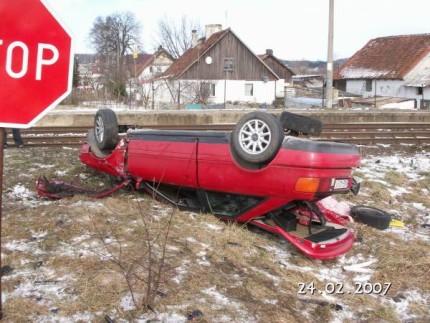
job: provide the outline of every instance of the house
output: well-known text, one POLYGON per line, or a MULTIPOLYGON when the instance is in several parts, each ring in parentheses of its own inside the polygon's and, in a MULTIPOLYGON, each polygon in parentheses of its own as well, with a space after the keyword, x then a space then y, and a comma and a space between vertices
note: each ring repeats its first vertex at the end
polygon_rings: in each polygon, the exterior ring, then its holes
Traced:
POLYGON ((279 79, 277 86, 277 92, 276 96, 282 98, 284 97, 284 91, 285 93, 284 87, 292 84, 293 78, 295 73, 276 57, 274 55, 272 49, 267 49, 265 54, 257 55, 265 64, 271 68, 273 72, 275 72, 279 79))
POLYGON ((162 75, 175 60, 162 46, 159 46, 157 50, 154 54, 137 54, 127 56, 127 67, 130 77, 129 91, 134 92, 136 100, 147 107, 150 102, 154 102, 154 85, 153 80, 162 75))
POLYGON ((230 28, 223 30, 221 25, 207 25, 205 29, 205 37, 197 40, 197 34, 193 30, 193 46, 174 62, 157 80, 158 92, 155 97, 165 105, 175 105, 179 106, 190 103, 221 104, 230 101, 262 103, 272 103, 276 96, 277 89, 278 75, 245 45, 230 28))
POLYGON ((371 40, 340 67, 334 74, 335 87, 340 90, 363 96, 364 98, 381 96, 388 97, 396 97, 414 99, 417 107, 430 108, 430 34, 416 34, 376 38, 371 40))
POLYGON ((165 72, 167 69, 175 60, 170 53, 169 53, 160 45, 155 53, 151 54, 136 54, 133 56, 127 56, 127 66, 131 77, 136 77, 140 81, 147 80, 158 76, 165 72))

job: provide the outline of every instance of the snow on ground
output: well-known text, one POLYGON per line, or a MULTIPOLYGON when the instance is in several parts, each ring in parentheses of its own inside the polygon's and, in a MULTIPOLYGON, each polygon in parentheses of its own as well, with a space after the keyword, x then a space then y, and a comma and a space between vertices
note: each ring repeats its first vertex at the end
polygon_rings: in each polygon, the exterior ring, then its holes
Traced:
MULTIPOLYGON (((325 262, 317 261, 309 262, 309 265, 297 265, 292 262, 292 250, 283 243, 271 244, 262 248, 273 255, 273 262, 282 268, 313 276, 316 282, 347 282, 343 287, 350 291, 354 283, 364 283, 369 282, 377 269, 379 260, 371 255, 359 254, 351 256, 347 255, 341 256, 336 264, 328 266, 325 262)), ((366 156, 362 161, 359 180, 382 184, 388 190, 394 203, 410 192, 412 188, 399 186, 387 180, 387 173, 392 172, 405 176, 410 185, 426 177, 430 171, 430 153, 423 151, 409 156, 394 154, 387 156, 366 156)), ((35 271, 24 264, 23 269, 17 269, 2 278, 6 281, 19 279, 20 283, 12 292, 4 293, 3 302, 15 298, 39 298, 48 304, 54 299, 70 299, 70 295, 65 292, 66 286, 63 282, 76 279, 73 274, 59 275, 45 268, 39 268, 35 271)), ((430 292, 412 289, 404 291, 396 300, 379 297, 380 301, 393 307, 399 319, 404 321, 417 319, 416 315, 410 313, 410 304, 420 305, 429 308, 430 292)), ((215 286, 201 290, 210 300, 212 308, 220 308, 220 314, 216 318, 218 322, 231 322, 231 318, 223 313, 223 309, 227 308, 240 313, 241 322, 256 322, 255 316, 243 310, 240 303, 227 297, 215 286)), ((37 205, 49 206, 51 202, 39 199, 31 189, 31 185, 20 183, 5 189, 4 204, 10 201, 23 207, 33 207, 37 205)), ((38 248, 47 236, 47 231, 30 231, 32 239, 5 240, 3 247, 6 252, 29 252, 36 255, 44 253, 38 248)), ((62 256, 73 257, 83 257, 102 246, 91 241, 91 237, 87 235, 73 238, 72 243, 63 243, 58 249, 62 256)), ((64 318, 59 312, 55 317, 39 315, 30 319, 35 322, 67 322, 92 321, 95 313, 79 313, 64 318)), ((414 230, 403 228, 390 228, 386 232, 395 234, 405 239, 430 241, 430 228, 418 228, 414 230)), ((186 317, 177 313, 175 308, 169 313, 150 313, 141 317, 141 321, 150 320, 154 322, 187 322, 186 317)), ((208 267, 212 265, 207 255, 214 250, 210 244, 200 242, 190 235, 185 241, 202 249, 196 255, 201 266, 208 267)), ((422 203, 402 201, 403 206, 417 211, 420 223, 430 223, 430 209, 422 203)), ((175 268, 174 282, 180 286, 192 261, 184 257, 181 265, 175 268)), ((355 314, 348 306, 344 306, 343 310, 335 312, 331 322, 342 322, 346 320, 354 320, 355 314)), ((75 208, 94 209, 104 208, 103 203, 99 201, 77 201, 70 205, 75 208)), ((282 278, 261 268, 251 267, 252 270, 266 276, 276 286, 282 286, 282 278)), ((118 305, 124 312, 135 309, 130 294, 124 294, 118 305)), ((221 232, 224 225, 207 223, 201 230, 221 232)), ((320 295, 322 299, 335 303, 342 303, 341 299, 323 291, 320 295)), ((166 216, 172 209, 159 204, 153 204, 151 208, 166 216)), ((341 213, 348 213, 349 206, 348 202, 343 201, 338 204, 341 213)), ((174 246, 168 246, 168 250, 179 253, 179 249, 174 246)), ((55 170, 58 176, 66 174, 67 170, 55 170)), ((277 300, 267 299, 266 304, 276 305, 277 300)), ((190 213, 190 222, 198 215, 190 213)), ((423 188, 422 195, 428 195, 429 191, 423 188)), ((80 179, 86 179, 88 175, 80 174, 80 179)), ((368 192, 364 187, 362 193, 365 197, 368 192)), ((396 213, 394 204, 392 209, 387 211, 396 213)), ((336 202, 326 202, 327 207, 336 202)), ((120 318, 117 322, 126 322, 120 318)), ((309 318, 309 314, 304 315, 309 318)))
MULTIPOLYGON (((360 171, 363 175, 359 179, 381 184, 387 189, 390 194, 390 203, 392 207, 384 210, 398 217, 402 220, 406 220, 412 216, 406 212, 400 212, 399 204, 402 210, 412 209, 418 213, 416 220, 419 224, 425 224, 429 223, 430 213, 430 209, 421 203, 409 201, 410 197, 402 198, 413 193, 413 188, 416 183, 424 180, 429 177, 430 171, 430 153, 423 151, 412 155, 406 155, 398 153, 387 156, 369 156, 363 159, 360 171), (394 174, 404 177, 406 182, 404 183, 405 187, 395 182, 390 182, 387 178, 390 174, 394 174)), ((402 228, 391 227, 387 230, 396 234, 406 239, 424 239, 430 242, 430 237, 429 230, 421 227, 413 231, 402 228)), ((422 188, 420 193, 426 196, 430 193, 428 188, 422 188)), ((365 196, 368 192, 364 186, 360 193, 365 196)), ((371 198, 368 204, 372 203, 371 198)))

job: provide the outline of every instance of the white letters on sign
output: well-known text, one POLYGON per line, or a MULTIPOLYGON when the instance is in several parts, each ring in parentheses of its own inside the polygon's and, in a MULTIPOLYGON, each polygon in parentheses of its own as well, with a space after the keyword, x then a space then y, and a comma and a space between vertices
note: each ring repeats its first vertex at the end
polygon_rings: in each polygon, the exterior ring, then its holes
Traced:
POLYGON ((58 49, 54 46, 50 44, 46 44, 40 43, 38 45, 37 57, 36 66, 36 80, 41 80, 42 76, 42 65, 51 65, 55 63, 58 59, 59 57, 59 53, 58 49), (52 54, 52 58, 47 60, 43 58, 44 50, 50 50, 52 54))
MULTIPOLYGON (((28 46, 24 43, 20 41, 15 41, 10 43, 6 51, 6 61, 5 69, 7 73, 10 77, 18 79, 24 77, 27 73, 29 64, 29 60, 30 54, 28 46), (17 59, 15 55, 20 52, 22 59, 21 65, 18 69, 16 64, 14 65, 16 70, 12 70, 13 62, 17 59)), ((50 44, 43 43, 39 43, 37 47, 36 63, 36 67, 35 80, 42 80, 42 72, 43 66, 47 66, 55 64, 58 60, 59 56, 59 51, 54 45, 50 44), (49 52, 48 56, 46 54, 49 52)), ((3 40, 0 39, 0 45, 3 45, 3 40)))

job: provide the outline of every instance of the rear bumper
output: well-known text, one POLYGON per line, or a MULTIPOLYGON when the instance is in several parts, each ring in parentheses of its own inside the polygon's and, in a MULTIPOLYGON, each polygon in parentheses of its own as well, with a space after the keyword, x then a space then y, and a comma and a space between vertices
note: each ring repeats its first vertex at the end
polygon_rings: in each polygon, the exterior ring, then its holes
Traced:
POLYGON ((355 231, 349 227, 346 234, 342 238, 335 242, 331 243, 315 243, 292 235, 278 226, 270 226, 261 221, 256 220, 251 222, 253 224, 265 230, 278 234, 287 240, 308 257, 315 259, 326 260, 335 258, 347 253, 353 246, 355 239, 355 231))

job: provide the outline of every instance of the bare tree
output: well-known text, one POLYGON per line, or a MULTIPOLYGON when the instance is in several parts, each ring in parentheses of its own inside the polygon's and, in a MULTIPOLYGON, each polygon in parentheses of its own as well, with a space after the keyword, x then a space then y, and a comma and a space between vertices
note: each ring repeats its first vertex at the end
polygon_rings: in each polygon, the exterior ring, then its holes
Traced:
POLYGON ((196 30, 198 36, 202 34, 202 28, 199 23, 191 19, 186 16, 182 16, 180 23, 176 24, 170 17, 164 16, 158 23, 158 43, 164 47, 174 58, 178 58, 188 49, 192 46, 192 30, 196 30))
POLYGON ((126 65, 126 55, 131 54, 135 48, 141 48, 141 42, 140 37, 142 26, 136 19, 134 14, 130 12, 116 13, 106 17, 96 17, 89 35, 91 43, 96 50, 96 52, 99 57, 102 67, 102 72, 105 84, 110 92, 119 97, 126 96, 126 82, 128 75, 126 65))

